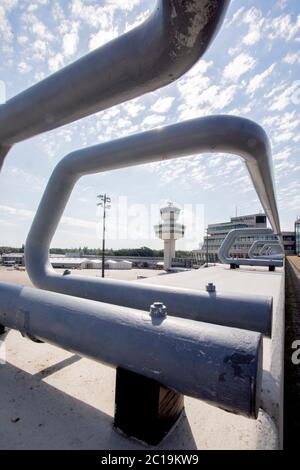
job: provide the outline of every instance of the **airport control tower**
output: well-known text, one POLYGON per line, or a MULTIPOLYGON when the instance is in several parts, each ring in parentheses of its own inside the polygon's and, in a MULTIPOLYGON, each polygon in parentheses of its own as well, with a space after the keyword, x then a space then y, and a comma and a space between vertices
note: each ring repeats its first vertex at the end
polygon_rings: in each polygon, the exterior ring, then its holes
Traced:
POLYGON ((161 218, 161 222, 157 225, 153 226, 157 237, 164 240, 164 269, 168 270, 172 264, 172 260, 175 256, 175 241, 183 237, 184 238, 185 226, 177 222, 180 213, 180 209, 173 204, 174 203, 169 202, 166 206, 160 209, 161 218))

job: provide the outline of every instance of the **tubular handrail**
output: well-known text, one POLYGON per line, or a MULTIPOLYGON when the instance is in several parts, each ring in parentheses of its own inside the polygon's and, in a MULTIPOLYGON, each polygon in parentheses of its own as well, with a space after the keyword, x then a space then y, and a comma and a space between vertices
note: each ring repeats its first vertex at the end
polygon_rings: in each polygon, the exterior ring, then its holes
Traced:
POLYGON ((23 140, 66 124, 167 85, 177 79, 192 67, 205 52, 216 34, 222 22, 230 0, 193 0, 183 2, 179 0, 157 0, 153 11, 149 18, 141 25, 90 53, 19 94, 0 106, 0 171, 5 156, 12 145, 23 140))
POLYGON ((257 266, 275 266, 282 267, 282 260, 275 259, 255 258, 235 258, 230 256, 230 251, 235 242, 239 237, 244 236, 259 236, 274 235, 273 230, 268 228, 259 228, 246 228, 234 229, 228 232, 219 249, 218 256, 220 261, 225 264, 229 264, 257 266))
POLYGON ((224 152, 239 155, 245 162, 262 204, 275 231, 281 233, 274 191, 270 148, 267 136, 260 126, 247 119, 225 115, 205 117, 127 137, 74 152, 65 157, 56 167, 50 179, 34 219, 26 242, 25 253, 26 267, 30 278, 35 285, 40 288, 111 303, 124 302, 120 305, 130 306, 134 301, 132 293, 133 286, 131 282, 96 279, 80 276, 59 276, 52 267, 49 258, 49 249, 51 241, 75 184, 81 176, 125 167, 206 152, 224 152))
MULTIPOLYGON (((251 246, 248 252, 248 256, 250 259, 253 258, 255 259, 264 257, 263 252, 265 248, 273 246, 274 247, 279 247, 282 255, 282 247, 278 240, 256 240, 251 246), (260 246, 263 245, 258 255, 253 254, 257 251, 258 247, 260 246)), ((272 258, 272 255, 268 255, 269 258, 272 258)), ((279 255, 280 253, 276 253, 275 256, 279 255)))
POLYGON ((39 290, 20 286, 0 283, 0 323, 10 328, 20 330, 24 335, 42 340, 79 354, 116 367, 121 367, 151 378, 180 393, 200 399, 226 410, 252 418, 257 418, 260 405, 262 374, 262 338, 259 333, 167 316, 163 318, 151 316, 148 311, 136 310, 39 290))
POLYGON ((268 243, 264 244, 259 253, 261 256, 272 255, 279 255, 279 254, 283 255, 282 250, 282 248, 279 242, 273 244, 272 243, 268 243), (279 251, 280 249, 281 253, 279 251))
POLYGON ((0 173, 6 156, 8 153, 10 149, 10 147, 4 147, 0 146, 0 173))

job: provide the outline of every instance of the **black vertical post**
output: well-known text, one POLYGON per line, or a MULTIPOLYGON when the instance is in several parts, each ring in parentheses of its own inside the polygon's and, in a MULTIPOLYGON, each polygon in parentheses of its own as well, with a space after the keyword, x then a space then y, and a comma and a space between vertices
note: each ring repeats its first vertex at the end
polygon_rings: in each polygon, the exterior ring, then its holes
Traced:
POLYGON ((96 205, 99 206, 103 207, 103 225, 102 246, 102 278, 106 277, 105 276, 105 246, 106 226, 106 210, 110 208, 110 205, 106 206, 111 202, 110 196, 109 198, 105 193, 104 195, 100 195, 96 196, 100 199, 101 202, 96 205))
POLYGON ((119 430, 127 436, 137 439, 151 445, 157 445, 168 433, 180 417, 184 407, 184 396, 167 388, 155 380, 146 377, 119 367, 116 374, 115 410, 114 423, 114 427, 119 430))

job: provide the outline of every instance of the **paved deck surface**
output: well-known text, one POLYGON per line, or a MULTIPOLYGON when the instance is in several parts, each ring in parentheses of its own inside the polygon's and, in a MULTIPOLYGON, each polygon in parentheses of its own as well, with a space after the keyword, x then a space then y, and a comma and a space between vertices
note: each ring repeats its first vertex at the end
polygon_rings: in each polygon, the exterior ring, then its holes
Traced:
MULTIPOLYGON (((0 449, 145 449, 142 444, 125 438, 113 430, 114 394, 115 370, 89 360, 80 358, 58 348, 45 344, 36 344, 22 337, 18 332, 10 331, 5 338, 7 364, 0 365, 0 449)), ((185 397, 185 414, 167 437, 157 448, 162 449, 275 449, 280 446, 278 431, 281 419, 279 407, 281 396, 281 373, 280 360, 282 352, 281 336, 283 316, 283 307, 282 290, 284 285, 283 270, 278 270, 274 273, 270 273, 264 268, 243 268, 231 271, 226 266, 219 266, 171 275, 156 276, 141 282, 187 287, 202 290, 207 282, 214 282, 220 291, 254 293, 274 296, 274 309, 273 340, 264 339, 264 366, 262 408, 256 421, 228 413, 195 399, 185 397)))

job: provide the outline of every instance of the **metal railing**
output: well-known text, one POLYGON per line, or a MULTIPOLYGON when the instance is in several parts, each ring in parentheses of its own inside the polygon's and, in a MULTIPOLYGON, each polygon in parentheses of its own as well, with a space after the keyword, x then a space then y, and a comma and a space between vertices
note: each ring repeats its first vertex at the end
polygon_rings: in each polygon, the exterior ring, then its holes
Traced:
MULTIPOLYGON (((229 232, 226 236, 221 245, 219 249, 218 256, 221 262, 225 264, 229 264, 233 266, 237 265, 238 266, 242 265, 255 266, 263 266, 282 267, 283 263, 282 259, 261 258, 235 258, 230 255, 230 251, 235 242, 239 237, 244 236, 249 236, 256 235, 254 236, 274 235, 273 230, 268 228, 243 228, 239 229, 234 229, 229 232)), ((277 235, 279 235, 279 239, 281 238, 280 233, 281 232, 277 232, 277 235)), ((279 244, 282 245, 281 241, 278 241, 279 244)))
MULTIPOLYGON (((272 170, 267 136, 258 124, 246 119, 229 116, 214 116, 197 119, 124 138, 71 153, 58 163, 49 181, 33 222, 25 246, 25 260, 28 273, 32 281, 37 287, 71 295, 134 308, 146 308, 154 301, 162 296, 162 288, 154 287, 145 296, 145 288, 137 283, 123 281, 95 279, 82 276, 61 276, 53 269, 49 259, 49 247, 63 212, 76 182, 83 175, 157 161, 164 159, 185 156, 198 152, 225 152, 238 154, 245 162, 251 177, 256 183, 258 194, 265 209, 269 214, 275 229, 279 229, 279 221, 273 187, 272 170), (265 191, 265 182, 270 184, 271 191, 265 191), (249 140, 257 142, 255 146, 249 146, 249 140), (275 213, 270 211, 271 206, 275 208, 275 213)), ((172 311, 186 316, 195 308, 193 303, 197 293, 187 301, 185 296, 178 290, 176 306, 171 293, 166 300, 174 306, 172 311)), ((224 323, 228 321, 232 324, 231 314, 224 316, 224 323)), ((222 297, 216 301, 222 310, 222 297)), ((201 303, 199 295, 197 305, 201 303)), ((207 298, 206 292, 202 297, 207 298)))
POLYGON ((277 257, 281 258, 285 255, 284 254, 282 250, 282 246, 279 242, 278 240, 256 240, 251 246, 248 252, 248 256, 251 260, 251 258, 257 259, 258 258, 263 258, 265 257, 273 259, 277 257), (272 248, 270 247, 277 248, 279 249, 276 252, 268 253, 265 256, 264 253, 267 248, 272 248), (256 255, 254 254, 258 251, 258 247, 260 247, 259 253, 260 254, 256 255))
MULTIPOLYGON (((28 336, 47 341, 83 355, 140 373, 187 395, 202 399, 228 410, 257 418, 261 385, 262 363, 262 335, 246 328, 270 334, 272 299, 197 292, 183 289, 173 289, 113 281, 92 280, 74 276, 61 277, 53 270, 48 258, 49 245, 75 183, 82 175, 171 158, 187 156, 197 152, 216 152, 235 153, 244 160, 255 188, 275 233, 280 236, 280 225, 275 196, 270 145, 264 130, 252 121, 231 116, 211 116, 136 135, 71 153, 59 163, 49 181, 26 242, 26 266, 31 279, 37 286, 55 293, 0 283, 0 323, 19 330, 28 336), (165 299, 172 316, 154 319, 148 312, 152 301, 165 299), (200 321, 222 323, 213 326, 200 321)), ((86 56, 13 98, 0 107, 0 169, 9 150, 15 143, 159 88, 177 79, 201 57, 213 39, 223 19, 229 0, 169 0, 159 0, 148 20, 140 26, 86 56)))
POLYGON ((226 11, 230 0, 193 0, 183 2, 179 0, 157 0, 150 16, 144 23, 92 52, 21 93, 0 106, 0 170, 6 155, 13 144, 38 134, 61 126, 162 87, 176 80, 193 66, 208 48, 222 23, 226 11))

